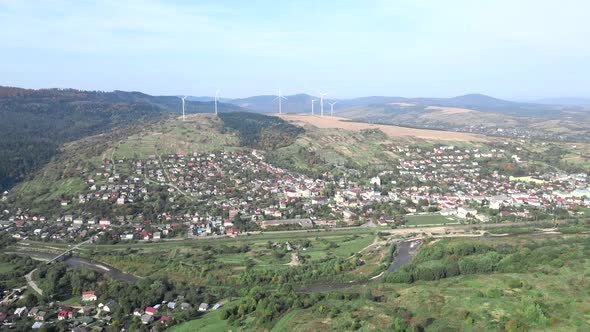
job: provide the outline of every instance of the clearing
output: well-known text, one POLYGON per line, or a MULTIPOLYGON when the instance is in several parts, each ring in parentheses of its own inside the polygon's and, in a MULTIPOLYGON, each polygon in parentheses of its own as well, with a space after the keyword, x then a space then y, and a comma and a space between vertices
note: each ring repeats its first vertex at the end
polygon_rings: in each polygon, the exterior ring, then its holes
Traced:
POLYGON ((473 112, 473 110, 464 108, 450 107, 430 106, 429 106, 424 109, 429 110, 434 110, 442 112, 440 113, 451 114, 457 114, 473 112))
POLYGON ((392 138, 407 137, 414 137, 431 140, 458 141, 465 141, 484 142, 490 140, 484 136, 473 134, 446 131, 410 128, 390 125, 373 124, 358 122, 351 122, 350 119, 338 117, 302 115, 285 114, 278 116, 283 119, 299 126, 310 125, 320 128, 335 128, 353 131, 359 131, 369 129, 379 129, 388 136, 392 138))

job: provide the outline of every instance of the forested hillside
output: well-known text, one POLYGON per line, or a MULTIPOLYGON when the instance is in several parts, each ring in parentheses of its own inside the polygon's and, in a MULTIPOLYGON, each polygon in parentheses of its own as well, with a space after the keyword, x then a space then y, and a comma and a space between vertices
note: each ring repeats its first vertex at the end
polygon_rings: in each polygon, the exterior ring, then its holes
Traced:
POLYGON ((300 133, 305 132, 302 128, 293 125, 279 118, 260 114, 244 112, 233 112, 231 113, 224 113, 219 115, 222 120, 227 127, 237 130, 240 135, 241 144, 248 147, 268 150, 272 150, 292 144, 300 133))
MULTIPOLYGON (((123 127, 143 121, 157 119, 165 113, 181 113, 181 102, 179 98, 172 96, 156 97, 137 92, 113 91, 115 92, 83 91, 71 89, 54 89, 34 90, 6 87, 0 87, 0 160, 0 191, 8 189, 45 163, 58 152, 61 144, 89 136, 105 132, 117 127, 123 127)), ((212 103, 192 102, 186 104, 186 113, 213 112, 212 103)), ((241 110, 236 105, 220 104, 220 111, 241 110)))

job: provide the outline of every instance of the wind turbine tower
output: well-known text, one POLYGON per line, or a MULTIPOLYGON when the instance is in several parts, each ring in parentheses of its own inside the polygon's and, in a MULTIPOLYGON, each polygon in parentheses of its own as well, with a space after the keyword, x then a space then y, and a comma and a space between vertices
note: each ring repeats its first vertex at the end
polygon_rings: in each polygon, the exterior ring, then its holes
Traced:
POLYGON ((185 99, 188 97, 186 96, 185 96, 181 98, 182 100, 182 111, 183 115, 182 120, 185 121, 185 99))
POLYGON ((287 99, 287 98, 283 96, 282 95, 281 90, 279 87, 278 97, 273 100, 273 101, 278 99, 279 103, 279 114, 282 114, 282 99, 288 100, 287 99))
POLYGON ((323 97, 328 94, 326 93, 321 93, 320 91, 320 102, 321 116, 325 115, 324 114, 323 109, 323 97))
POLYGON ((328 103, 330 104, 331 116, 333 116, 333 106, 338 102, 334 102, 332 103, 328 103))
POLYGON ((220 89, 216 90, 215 97, 215 113, 217 116, 218 112, 218 103, 220 90, 218 90, 220 89))
POLYGON ((311 101, 311 105, 312 117, 314 114, 314 102, 317 100, 312 99, 311 101))

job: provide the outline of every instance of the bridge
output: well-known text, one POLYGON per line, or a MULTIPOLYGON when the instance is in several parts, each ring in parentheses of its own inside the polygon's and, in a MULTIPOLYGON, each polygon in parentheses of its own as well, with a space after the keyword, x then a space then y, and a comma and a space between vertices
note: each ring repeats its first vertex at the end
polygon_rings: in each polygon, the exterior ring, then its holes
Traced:
POLYGON ((79 249, 82 245, 92 242, 92 236, 91 238, 76 245, 72 247, 55 257, 50 260, 49 260, 45 263, 48 265, 54 262, 59 260, 66 255, 75 250, 79 249))

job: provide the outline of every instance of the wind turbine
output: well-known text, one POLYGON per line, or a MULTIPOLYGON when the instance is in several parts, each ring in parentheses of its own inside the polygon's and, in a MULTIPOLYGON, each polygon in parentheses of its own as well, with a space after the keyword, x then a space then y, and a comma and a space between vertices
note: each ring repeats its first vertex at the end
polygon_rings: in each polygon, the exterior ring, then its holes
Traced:
POLYGON ((183 118, 182 118, 184 122, 185 120, 185 99, 188 97, 186 96, 185 96, 181 98, 182 100, 182 106, 183 118))
POLYGON ((333 106, 338 102, 334 102, 332 103, 328 103, 330 104, 331 116, 333 116, 333 106))
POLYGON ((283 96, 282 95, 280 87, 279 89, 278 96, 273 101, 278 99, 279 103, 279 114, 282 114, 282 99, 288 100, 287 99, 287 98, 283 96))
POLYGON ((325 115, 324 114, 323 109, 323 97, 328 94, 326 93, 321 93, 320 91, 320 102, 321 116, 325 115))
POLYGON ((314 114, 314 102, 317 100, 312 99, 311 101, 311 105, 312 117, 314 114))
POLYGON ((218 90, 220 89, 216 90, 215 97, 215 113, 217 116, 218 112, 218 102, 220 90, 218 90))

